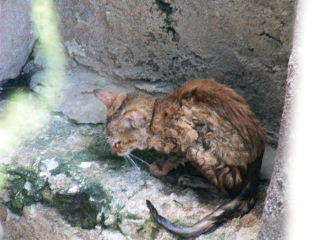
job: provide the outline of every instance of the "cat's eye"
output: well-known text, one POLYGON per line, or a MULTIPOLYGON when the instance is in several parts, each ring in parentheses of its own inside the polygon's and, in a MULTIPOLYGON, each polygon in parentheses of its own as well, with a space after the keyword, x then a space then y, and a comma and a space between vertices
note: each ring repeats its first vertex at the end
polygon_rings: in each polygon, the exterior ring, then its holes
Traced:
POLYGON ((121 125, 126 128, 132 128, 133 127, 131 123, 131 120, 129 119, 124 119, 122 120, 121 121, 121 125))
POLYGON ((136 128, 136 129, 144 127, 146 122, 146 118, 145 117, 140 111, 136 110, 129 110, 123 115, 121 119, 125 125, 126 127, 131 128, 136 128))

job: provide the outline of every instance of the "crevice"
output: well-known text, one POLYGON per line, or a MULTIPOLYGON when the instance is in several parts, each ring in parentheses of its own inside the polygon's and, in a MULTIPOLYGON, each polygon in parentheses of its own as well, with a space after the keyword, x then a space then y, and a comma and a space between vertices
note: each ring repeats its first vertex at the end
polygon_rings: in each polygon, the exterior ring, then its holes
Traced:
POLYGON ((40 70, 34 66, 30 66, 34 60, 34 51, 36 44, 37 41, 35 41, 25 63, 24 64, 21 68, 19 74, 16 78, 11 79, 7 79, 1 82, 0 83, 0 100, 6 99, 9 96, 13 93, 17 91, 33 92, 32 91, 30 87, 30 83, 32 75, 37 71, 40 70))
POLYGON ((9 96, 13 93, 16 92, 32 92, 31 88, 30 87, 30 83, 32 75, 31 73, 27 73, 25 74, 19 75, 17 78, 13 79, 6 80, 0 84, 0 100, 6 99, 9 96))
POLYGON ((273 36, 268 33, 264 32, 263 32, 258 35, 260 36, 267 37, 268 38, 275 41, 280 44, 282 45, 282 41, 278 38, 273 36))
POLYGON ((30 168, 19 167, 13 168, 7 167, 6 172, 8 175, 8 181, 7 190, 9 193, 10 199, 5 205, 14 213, 22 216, 24 207, 39 202, 56 209, 65 220, 72 226, 76 226, 85 229, 93 229, 97 225, 103 225, 103 218, 98 218, 99 213, 104 214, 109 212, 109 205, 112 200, 112 196, 107 193, 99 183, 88 183, 86 187, 82 189, 77 194, 71 194, 60 192, 55 192, 50 189, 50 186, 46 178, 41 177, 37 171, 30 168))
POLYGON ((171 3, 168 3, 163 0, 155 0, 155 2, 161 12, 165 14, 165 18, 164 21, 165 25, 160 28, 165 32, 170 35, 172 35, 172 40, 176 42, 179 42, 180 38, 179 34, 176 31, 173 26, 174 22, 171 18, 171 15, 176 11, 171 5, 171 3))
POLYGON ((46 200, 45 198, 45 202, 48 206, 56 208, 66 221, 72 226, 76 227, 80 227, 84 229, 92 229, 98 224, 97 217, 99 211, 97 207, 90 201, 90 196, 86 193, 78 193, 73 195, 61 194, 57 193, 52 196, 52 199, 46 200))
POLYGON ((173 14, 174 10, 171 5, 171 4, 166 2, 163 0, 155 0, 155 2, 161 11, 166 14, 167 17, 169 17, 169 15, 173 14))
POLYGON ((179 34, 178 34, 172 26, 168 26, 170 27, 165 27, 165 29, 168 34, 172 34, 172 40, 176 42, 179 42, 180 38, 179 34))
POLYGON ((32 49, 28 56, 27 60, 21 69, 20 74, 20 75, 27 74, 34 74, 34 73, 43 69, 43 66, 41 66, 35 63, 35 54, 37 50, 37 46, 39 46, 38 39, 36 39, 33 44, 32 49))
POLYGON ((79 122, 74 119, 71 118, 67 115, 60 111, 52 111, 51 114, 53 116, 59 116, 66 119, 68 122, 74 125, 79 126, 88 126, 93 127, 100 126, 104 126, 104 123, 100 122, 102 123, 83 123, 79 122))

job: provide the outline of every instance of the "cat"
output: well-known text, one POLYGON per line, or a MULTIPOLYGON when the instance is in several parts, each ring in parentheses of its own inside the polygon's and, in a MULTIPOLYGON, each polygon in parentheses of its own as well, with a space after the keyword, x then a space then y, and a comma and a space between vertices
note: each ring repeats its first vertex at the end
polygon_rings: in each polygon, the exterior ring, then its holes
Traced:
POLYGON ((163 176, 180 165, 188 161, 197 169, 208 182, 198 179, 183 177, 178 181, 185 186, 201 188, 222 193, 232 198, 220 206, 213 212, 192 226, 187 227, 177 226, 159 214, 150 201, 146 201, 151 214, 155 221, 170 232, 185 238, 196 237, 202 234, 212 232, 220 225, 231 218, 244 215, 252 209, 255 203, 260 169, 265 146, 265 131, 250 109, 244 98, 228 87, 219 83, 214 79, 197 79, 187 81, 185 84, 163 99, 156 99, 148 95, 137 93, 118 94, 101 89, 94 90, 95 96, 103 102, 107 109, 107 115, 105 132, 112 151, 119 156, 128 156, 133 149, 148 149, 152 148, 169 156, 167 158, 155 161, 149 167, 151 173, 158 177, 163 176))

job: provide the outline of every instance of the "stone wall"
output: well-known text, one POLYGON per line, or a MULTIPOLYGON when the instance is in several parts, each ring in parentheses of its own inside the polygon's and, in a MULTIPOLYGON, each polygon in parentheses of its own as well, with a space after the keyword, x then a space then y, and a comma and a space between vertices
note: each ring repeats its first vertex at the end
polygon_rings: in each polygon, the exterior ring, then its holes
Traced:
MULTIPOLYGON (((299 81, 298 70, 301 65, 298 58, 301 41, 298 36, 298 29, 296 26, 295 33, 295 42, 292 50, 288 67, 288 75, 286 83, 286 88, 285 103, 281 122, 281 126, 279 134, 279 143, 274 162, 274 169, 268 189, 262 218, 262 222, 259 237, 260 240, 282 240, 287 239, 286 233, 288 233, 286 228, 288 227, 287 221, 288 211, 288 169, 289 164, 292 165, 292 162, 289 156, 290 152, 290 139, 293 139, 292 127, 293 115, 296 89, 299 81)), ((296 17, 296 25, 300 25, 299 17, 296 17)))
POLYGON ((295 1, 291 0, 253 1, 242 0, 238 1, 208 1, 140 0, 121 1, 115 0, 80 1, 74 0, 56 0, 62 18, 61 23, 61 29, 67 50, 75 61, 96 70, 99 74, 111 76, 121 82, 127 81, 137 89, 153 93, 160 93, 167 92, 178 86, 184 81, 191 78, 208 77, 215 77, 221 82, 233 87, 247 99, 268 130, 270 142, 275 144, 277 136, 282 111, 287 64, 291 43, 293 12, 295 1))
MULTIPOLYGON (((71 197, 79 193, 88 192, 86 187, 93 183, 98 184, 104 192, 113 192, 113 199, 109 209, 99 203, 100 211, 110 218, 100 219, 99 225, 109 226, 108 230, 100 227, 90 231, 70 226, 54 209, 60 209, 50 201, 51 195, 45 190, 35 199, 30 200, 31 195, 27 192, 25 205, 40 201, 44 203, 26 207, 23 216, 18 216, 9 211, 5 215, 0 204, 0 225, 7 229, 8 239, 16 239, 22 236, 45 238, 50 235, 54 239, 77 236, 81 239, 88 239, 89 234, 93 239, 123 239, 128 236, 137 239, 174 239, 169 233, 150 224, 149 215, 144 201, 149 198, 159 206, 168 206, 163 209, 165 215, 195 221, 212 210, 219 203, 193 191, 176 187, 177 172, 170 175, 162 181, 151 176, 141 163, 140 171, 120 160, 107 155, 102 126, 96 124, 104 118, 102 110, 91 93, 94 88, 107 87, 121 91, 137 90, 161 96, 190 78, 213 77, 234 88, 247 99, 267 129, 270 143, 276 144, 282 111, 288 59, 291 46, 291 38, 295 0, 241 0, 235 1, 213 0, 184 1, 164 0, 55 0, 61 16, 61 30, 66 48, 73 62, 72 68, 67 73, 67 81, 60 96, 61 103, 56 111, 64 114, 55 116, 52 123, 20 149, 10 162, 29 167, 38 164, 38 176, 47 176, 50 181, 50 190, 62 182, 71 185, 55 192, 71 197), (27 228, 39 218, 48 221, 38 221, 34 228, 27 228), (67 176, 69 181, 59 181, 67 176), (113 83, 123 85, 119 89, 113 83), (49 225, 48 231, 41 231, 49 225), (117 206, 126 206, 120 210, 117 206)), ((16 0, 0 0, 0 81, 17 77, 25 64, 34 44, 28 19, 29 0, 17 5, 16 0)), ((262 221, 261 239, 281 236, 281 221, 284 211, 284 193, 285 181, 282 162, 277 160, 275 172, 268 195, 262 221)), ((234 219, 210 235, 202 236, 198 239, 226 238, 256 239, 260 228, 266 184, 262 184, 259 190, 258 203, 252 212, 240 219, 234 219)), ((41 85, 41 71, 33 76, 33 90, 37 92, 41 85)), ((264 164, 270 164, 274 158, 273 149, 268 147, 264 164)), ((280 142, 277 159, 281 158, 282 145, 280 142)), ((20 185, 32 191, 35 185, 20 185)), ((9 201, 6 196, 0 194, 1 201, 9 201)), ((150 158, 140 155, 150 161, 155 159, 153 153, 150 158)), ((21 194, 15 194, 15 200, 20 200, 21 194)), ((271 165, 267 174, 264 178, 269 178, 271 165)), ((92 196, 98 196, 93 191, 92 196)))
POLYGON ((32 35, 31 26, 31 22, 29 18, 29 8, 30 0, 0 0, 0 85, 1 81, 18 77, 20 73, 22 68, 25 64, 32 50, 35 40, 32 35))

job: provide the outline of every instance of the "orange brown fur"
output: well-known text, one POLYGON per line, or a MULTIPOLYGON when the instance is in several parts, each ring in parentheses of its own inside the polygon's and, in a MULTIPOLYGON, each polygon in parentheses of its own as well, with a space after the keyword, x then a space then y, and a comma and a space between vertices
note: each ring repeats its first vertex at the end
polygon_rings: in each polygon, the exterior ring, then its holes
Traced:
MULTIPOLYGON (((236 215, 230 213, 236 211, 241 215, 253 208, 255 191, 257 184, 265 142, 265 135, 264 130, 254 116, 245 100, 233 90, 217 82, 213 79, 199 79, 189 81, 170 95, 162 100, 155 100, 148 96, 140 94, 129 94, 125 97, 112 99, 118 106, 107 106, 113 110, 113 114, 109 115, 106 131, 112 150, 119 155, 124 155, 136 148, 142 149, 153 148, 161 152, 168 154, 168 158, 153 163, 150 167, 150 171, 156 176, 163 176, 186 161, 190 161, 218 190, 231 196, 238 196, 233 200, 220 207, 216 212, 189 228, 179 228, 167 221, 162 221, 163 217, 160 216, 149 201, 148 206, 155 220, 170 231, 184 237, 196 236, 214 229, 216 223, 236 215)), ((103 102, 104 97, 98 96, 103 102)), ((113 96, 106 94, 106 98, 113 96)))

